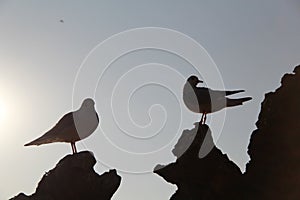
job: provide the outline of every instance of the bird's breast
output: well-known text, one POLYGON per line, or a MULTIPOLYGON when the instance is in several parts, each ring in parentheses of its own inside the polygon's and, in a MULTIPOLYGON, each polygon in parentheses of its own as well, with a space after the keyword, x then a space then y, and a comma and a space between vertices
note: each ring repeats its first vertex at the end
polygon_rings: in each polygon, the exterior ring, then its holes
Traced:
POLYGON ((96 112, 81 112, 74 116, 74 121, 75 125, 78 135, 80 138, 81 139, 85 138, 92 134, 96 129, 99 123, 99 120, 96 112))
POLYGON ((201 96, 200 95, 198 89, 196 92, 194 89, 190 84, 186 84, 184 87, 183 92, 183 100, 187 108, 193 112, 198 113, 209 113, 211 112, 211 108, 210 99, 209 95, 205 95, 205 92, 203 97, 201 96))
POLYGON ((188 109, 194 112, 199 113, 200 111, 198 99, 192 87, 188 84, 186 84, 183 89, 183 100, 188 109))

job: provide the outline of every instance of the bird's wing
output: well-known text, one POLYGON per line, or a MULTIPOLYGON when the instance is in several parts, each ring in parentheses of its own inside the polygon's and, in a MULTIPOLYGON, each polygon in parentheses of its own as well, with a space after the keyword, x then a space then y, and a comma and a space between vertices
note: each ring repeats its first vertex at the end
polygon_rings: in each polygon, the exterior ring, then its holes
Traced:
POLYGON ((195 91, 197 95, 198 101, 201 104, 211 104, 211 101, 218 102, 224 102, 226 97, 226 95, 237 93, 240 91, 227 91, 213 90, 208 88, 202 87, 197 87, 195 91))
POLYGON ((65 114, 56 124, 51 130, 61 131, 62 130, 66 128, 67 127, 74 126, 73 113, 74 112, 70 112, 70 113, 65 114))
POLYGON ((61 134, 65 134, 71 132, 76 132, 76 129, 73 118, 73 112, 69 112, 71 113, 68 113, 61 118, 55 126, 45 133, 45 134, 29 143, 25 144, 25 146, 34 145, 39 145, 54 142, 66 142, 63 135, 61 134))
POLYGON ((244 92, 244 90, 235 90, 231 91, 227 90, 222 91, 220 90, 216 90, 208 89, 208 93, 211 98, 218 99, 224 99, 225 97, 226 96, 236 94, 242 92, 244 92))
POLYGON ((225 95, 226 96, 235 94, 243 92, 245 92, 245 90, 227 90, 223 91, 217 90, 212 90, 216 93, 221 93, 219 94, 224 96, 225 95))
MULTIPOLYGON (((58 136, 62 137, 62 133, 64 137, 65 136, 66 136, 71 133, 72 133, 76 135, 77 131, 73 116, 74 112, 70 112, 65 115, 58 121, 56 125, 43 135, 45 136, 49 135, 49 137, 53 137, 58 136)), ((69 136, 70 138, 70 135, 69 136)))
POLYGON ((227 106, 229 107, 233 106, 242 105, 243 103, 252 99, 252 97, 243 97, 245 98, 233 99, 226 98, 227 106))
POLYGON ((195 91, 197 94, 198 95, 205 95, 209 94, 209 89, 204 87, 197 87, 196 86, 195 91))
POLYGON ((196 89, 194 90, 198 100, 199 104, 210 104, 210 89, 203 87, 196 87, 198 88, 194 88, 196 89))

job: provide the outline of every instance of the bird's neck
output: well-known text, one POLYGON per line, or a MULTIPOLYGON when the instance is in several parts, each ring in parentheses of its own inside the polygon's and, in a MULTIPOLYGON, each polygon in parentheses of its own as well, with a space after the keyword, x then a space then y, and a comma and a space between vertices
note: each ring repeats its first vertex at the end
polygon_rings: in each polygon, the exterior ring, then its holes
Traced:
POLYGON ((197 84, 192 84, 188 82, 186 82, 184 87, 186 88, 190 88, 193 89, 197 88, 197 84))

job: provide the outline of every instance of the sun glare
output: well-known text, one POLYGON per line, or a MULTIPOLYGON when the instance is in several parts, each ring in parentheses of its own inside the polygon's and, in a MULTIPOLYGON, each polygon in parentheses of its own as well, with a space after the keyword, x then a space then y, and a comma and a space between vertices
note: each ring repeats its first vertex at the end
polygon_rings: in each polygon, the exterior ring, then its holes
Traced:
POLYGON ((2 120, 3 114, 3 109, 1 103, 0 104, 0 120, 2 120))
POLYGON ((1 101, 0 104, 0 124, 2 122, 5 116, 5 107, 3 103, 1 101))

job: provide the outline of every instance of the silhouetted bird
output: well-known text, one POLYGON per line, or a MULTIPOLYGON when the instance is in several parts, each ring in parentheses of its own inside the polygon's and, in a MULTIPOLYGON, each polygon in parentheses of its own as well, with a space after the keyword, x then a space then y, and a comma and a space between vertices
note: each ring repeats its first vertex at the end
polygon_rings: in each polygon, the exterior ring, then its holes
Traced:
POLYGON ((242 92, 245 90, 223 91, 213 90, 208 88, 202 87, 197 87, 197 83, 204 83, 195 76, 190 76, 184 86, 183 91, 183 99, 186 106, 192 111, 198 113, 203 113, 199 124, 204 124, 206 120, 206 114, 218 111, 226 107, 230 107, 234 106, 241 105, 245 102, 250 100, 253 98, 249 97, 235 99, 231 99, 226 97, 226 96, 242 92))
POLYGON ((77 111, 71 112, 63 116, 53 128, 40 137, 33 141, 26 144, 24 146, 35 145, 39 145, 56 142, 64 142, 71 143, 73 154, 78 152, 75 145, 75 142, 85 138, 89 136, 94 132, 97 127, 99 123, 99 119, 94 107, 95 103, 92 99, 88 98, 83 101, 81 107, 77 111))
POLYGON ((62 19, 59 21, 62 23, 64 23, 64 20, 62 19))

